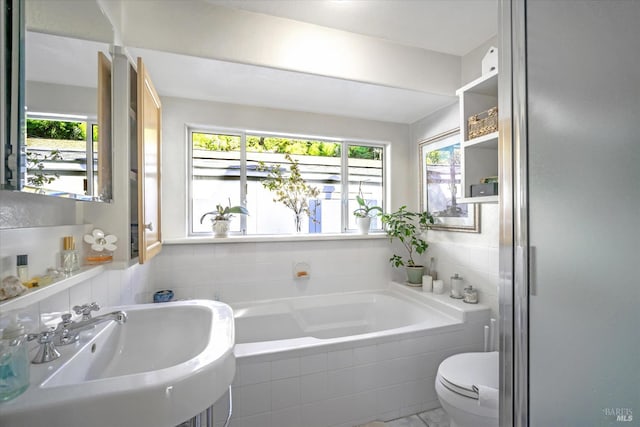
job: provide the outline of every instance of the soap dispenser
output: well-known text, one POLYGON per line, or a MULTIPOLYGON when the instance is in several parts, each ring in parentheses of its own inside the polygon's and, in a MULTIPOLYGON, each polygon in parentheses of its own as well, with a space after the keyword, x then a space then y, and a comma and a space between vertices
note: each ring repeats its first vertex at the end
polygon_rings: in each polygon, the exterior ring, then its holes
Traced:
POLYGON ((15 317, 8 326, 3 331, 0 341, 0 401, 5 401, 16 397, 27 389, 30 381, 29 373, 28 345, 24 326, 18 323, 15 317))

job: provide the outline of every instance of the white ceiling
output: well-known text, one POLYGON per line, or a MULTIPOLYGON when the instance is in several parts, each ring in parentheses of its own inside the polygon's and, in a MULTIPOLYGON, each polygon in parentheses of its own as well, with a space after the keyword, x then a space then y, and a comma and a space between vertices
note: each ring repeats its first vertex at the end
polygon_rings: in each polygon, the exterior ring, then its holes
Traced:
POLYGON ((211 4, 281 17, 383 39, 403 45, 411 46, 459 56, 466 54, 497 33, 497 15, 498 0, 204 0, 211 4))
POLYGON ((129 50, 134 57, 143 57, 156 87, 161 95, 285 109, 324 114, 328 114, 401 123, 412 123, 425 116, 424 111, 433 111, 450 104, 455 100, 450 97, 314 75, 194 57, 136 48, 129 50))
MULTIPOLYGON (((140 56, 144 58, 160 95, 233 103, 402 123, 411 123, 455 101, 455 97, 438 95, 301 73, 142 49, 131 49, 132 56, 140 56)), ((227 7, 237 7, 261 13, 267 13, 387 39, 395 42, 458 55, 468 52, 496 33, 497 0, 384 0, 327 0, 323 1, 307 0, 205 0, 210 3, 227 7)), ((81 76, 70 73, 69 69, 95 69, 93 59, 87 64, 88 58, 95 58, 96 45, 88 43, 83 49, 82 41, 41 35, 27 37, 27 79, 79 86, 95 86, 95 72, 86 72, 81 76), (86 50, 89 56, 77 54, 79 50, 86 50)))

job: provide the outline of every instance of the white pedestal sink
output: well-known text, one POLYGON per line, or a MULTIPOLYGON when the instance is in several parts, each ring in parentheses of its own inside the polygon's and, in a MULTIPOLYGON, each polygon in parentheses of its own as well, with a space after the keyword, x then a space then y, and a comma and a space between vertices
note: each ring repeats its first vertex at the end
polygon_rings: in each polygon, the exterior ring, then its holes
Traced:
POLYGON ((31 384, 27 391, 15 399, 0 404, 0 426, 5 427, 125 427, 129 426, 172 427, 204 410, 220 398, 228 388, 235 374, 234 341, 234 320, 231 308, 225 304, 206 300, 194 300, 159 304, 147 304, 113 308, 127 312, 127 323, 120 325, 112 321, 97 326, 94 330, 85 332, 76 344, 58 347, 63 356, 51 363, 31 366, 31 384))

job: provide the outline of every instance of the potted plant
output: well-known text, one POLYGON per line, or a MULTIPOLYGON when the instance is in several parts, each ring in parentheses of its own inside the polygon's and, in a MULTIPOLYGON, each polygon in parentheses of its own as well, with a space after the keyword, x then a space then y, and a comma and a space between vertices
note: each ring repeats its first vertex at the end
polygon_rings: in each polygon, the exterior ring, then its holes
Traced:
POLYGON ((358 195, 356 195, 356 200, 359 206, 352 212, 356 218, 356 222, 361 234, 368 234, 370 227, 371 222, 371 218, 382 214, 383 212, 382 208, 378 206, 371 205, 365 200, 362 191, 361 184, 360 182, 358 195))
POLYGON ((398 239, 407 251, 408 255, 406 259, 395 253, 389 260, 394 267, 404 266, 407 272, 408 284, 419 286, 422 282, 422 277, 424 270, 424 266, 415 263, 414 256, 423 254, 428 249, 428 244, 423 237, 424 232, 434 223, 434 217, 428 212, 422 212, 418 213, 407 211, 406 206, 402 206, 396 212, 383 214, 381 219, 386 228, 386 233, 392 239, 398 239))
POLYGON ((293 211, 296 231, 301 233, 302 219, 302 215, 307 215, 311 220, 315 221, 315 215, 311 211, 308 203, 309 199, 315 198, 319 195, 320 191, 315 187, 308 185, 302 177, 299 166, 299 162, 293 159, 289 154, 285 154, 285 158, 290 164, 290 174, 284 175, 281 169, 277 166, 266 167, 262 162, 259 166, 259 170, 264 171, 268 171, 268 176, 260 183, 267 189, 275 193, 273 201, 281 203, 293 211))
POLYGON ((211 220, 215 237, 227 237, 228 235, 230 225, 230 221, 234 214, 248 215, 249 213, 245 207, 241 206, 231 206, 230 198, 228 206, 224 207, 220 204, 216 204, 216 210, 208 212, 202 215, 200 219, 200 223, 203 223, 204 218, 210 215, 214 216, 211 220))

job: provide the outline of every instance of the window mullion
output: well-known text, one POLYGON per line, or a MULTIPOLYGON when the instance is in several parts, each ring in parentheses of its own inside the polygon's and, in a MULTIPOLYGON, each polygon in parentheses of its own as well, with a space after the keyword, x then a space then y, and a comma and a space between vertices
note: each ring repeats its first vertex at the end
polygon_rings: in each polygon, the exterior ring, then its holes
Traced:
POLYGON ((349 190, 348 159, 348 150, 349 144, 345 141, 341 141, 341 177, 342 175, 341 183, 342 187, 341 196, 341 228, 343 233, 348 231, 349 218, 348 213, 349 190))
MULTIPOLYGON (((240 152, 240 200, 242 206, 246 207, 247 201, 247 165, 246 142, 246 132, 242 132, 240 136, 241 136, 240 152)), ((241 225, 241 232, 244 236, 247 234, 247 220, 246 215, 240 215, 241 225)))

